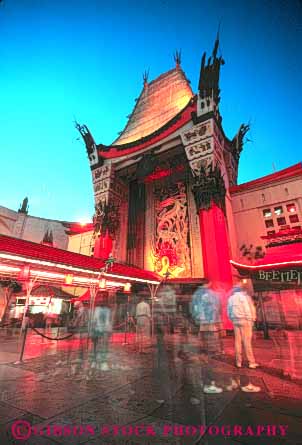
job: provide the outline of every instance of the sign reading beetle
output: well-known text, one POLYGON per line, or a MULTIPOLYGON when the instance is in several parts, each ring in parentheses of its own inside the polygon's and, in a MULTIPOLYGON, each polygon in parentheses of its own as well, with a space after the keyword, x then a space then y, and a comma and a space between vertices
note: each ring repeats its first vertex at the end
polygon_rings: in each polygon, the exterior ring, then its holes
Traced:
POLYGON ((299 286, 302 282, 302 270, 296 269, 291 269, 289 270, 268 270, 270 271, 262 270, 258 270, 257 272, 256 279, 259 281, 277 281, 283 283, 297 283, 299 286))

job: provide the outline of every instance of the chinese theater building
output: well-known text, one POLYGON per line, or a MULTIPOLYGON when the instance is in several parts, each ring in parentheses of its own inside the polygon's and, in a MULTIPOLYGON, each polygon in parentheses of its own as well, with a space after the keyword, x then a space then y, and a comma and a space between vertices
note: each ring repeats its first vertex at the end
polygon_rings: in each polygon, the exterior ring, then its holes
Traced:
POLYGON ((107 257, 110 251, 116 259, 155 272, 172 283, 177 281, 179 289, 187 282, 201 282, 206 278, 220 288, 224 307, 227 292, 232 284, 232 271, 229 259, 236 255, 235 229, 229 188, 237 184, 238 163, 248 125, 241 125, 236 136, 230 140, 224 133, 219 107, 220 97, 219 81, 220 69, 224 62, 218 51, 219 42, 217 38, 211 57, 207 58, 204 52, 201 63, 198 92, 194 93, 180 65, 180 53, 175 54, 175 67, 149 83, 145 73, 143 88, 124 129, 111 145, 96 144, 86 125, 76 125, 86 144, 93 181, 96 210, 94 222, 97 230, 94 251, 94 256, 107 257))

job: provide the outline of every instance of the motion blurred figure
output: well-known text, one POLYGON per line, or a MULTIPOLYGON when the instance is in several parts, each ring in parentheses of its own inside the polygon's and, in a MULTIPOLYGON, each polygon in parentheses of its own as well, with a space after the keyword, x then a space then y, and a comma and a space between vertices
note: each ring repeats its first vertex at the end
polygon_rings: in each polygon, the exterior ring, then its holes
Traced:
POLYGON ((150 337, 151 315, 150 305, 145 301, 145 297, 141 295, 139 302, 136 307, 136 327, 138 351, 140 353, 145 353, 144 349, 147 342, 150 337))
POLYGON ((221 393, 224 390, 216 385, 213 373, 209 366, 209 357, 218 355, 222 353, 222 349, 221 332, 222 328, 221 313, 221 308, 219 296, 214 292, 211 286, 211 282, 198 288, 193 295, 192 300, 192 318, 200 327, 201 351, 203 354, 204 366, 202 366, 202 383, 204 393, 211 394, 221 393))
POLYGON ((230 297, 229 296, 227 311, 228 311, 228 315, 234 326, 235 344, 236 366, 241 369, 242 365, 242 343, 248 362, 249 368, 254 369, 259 366, 256 362, 255 359, 252 346, 252 342, 253 326, 256 319, 256 312, 254 304, 251 298, 243 288, 239 286, 235 286, 230 297))
POLYGON ((91 332, 91 337, 93 344, 93 358, 91 366, 91 370, 96 368, 102 371, 108 371, 109 367, 107 362, 109 343, 110 338, 112 331, 112 324, 111 309, 109 305, 109 301, 108 294, 104 293, 99 300, 96 301, 96 306, 92 317, 91 332))

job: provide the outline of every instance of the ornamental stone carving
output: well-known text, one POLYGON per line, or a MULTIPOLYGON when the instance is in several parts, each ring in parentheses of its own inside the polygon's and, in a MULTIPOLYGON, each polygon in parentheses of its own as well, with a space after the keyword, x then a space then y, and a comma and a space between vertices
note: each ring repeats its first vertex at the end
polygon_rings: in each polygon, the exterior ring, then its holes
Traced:
POLYGON ((181 137, 182 141, 185 146, 194 142, 199 141, 210 136, 212 133, 212 125, 211 120, 209 120, 202 123, 196 125, 190 129, 186 130, 181 133, 181 137))
POLYGON ((221 174, 220 167, 216 164, 214 168, 212 164, 207 171, 202 165, 200 170, 199 175, 194 178, 194 182, 192 187, 192 191, 194 196, 197 209, 197 211, 202 210, 208 210, 211 206, 213 202, 218 206, 225 212, 225 200, 226 190, 224 180, 221 174))

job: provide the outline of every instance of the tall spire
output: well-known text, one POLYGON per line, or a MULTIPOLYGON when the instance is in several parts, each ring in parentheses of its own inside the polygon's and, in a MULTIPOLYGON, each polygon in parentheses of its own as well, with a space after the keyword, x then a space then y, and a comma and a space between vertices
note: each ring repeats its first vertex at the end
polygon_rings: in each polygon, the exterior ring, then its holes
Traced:
POLYGON ((176 66, 176 68, 179 68, 181 63, 181 50, 176 50, 174 53, 174 59, 176 66))
POLYGON ((18 210, 18 213, 23 213, 27 215, 28 213, 29 206, 28 203, 28 197, 25 197, 23 200, 22 204, 20 204, 20 206, 18 210))
POLYGON ((144 88, 148 85, 149 69, 149 67, 147 71, 146 69, 143 74, 143 78, 144 88))
POLYGON ((206 53, 205 51, 202 57, 200 70, 199 87, 198 85, 200 98, 212 98, 218 106, 220 99, 219 95, 220 91, 219 87, 220 67, 222 65, 225 63, 222 57, 217 57, 217 53, 219 48, 219 28, 218 30, 212 54, 208 59, 207 64, 206 63, 206 53))
POLYGON ((220 27, 220 21, 219 24, 217 32, 216 39, 212 55, 214 60, 217 58, 217 54, 219 46, 220 27))

